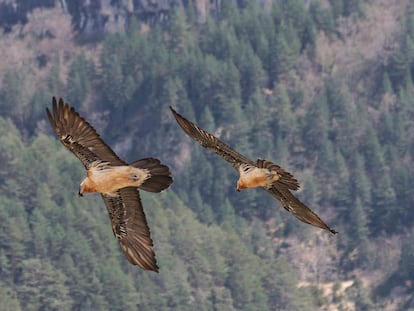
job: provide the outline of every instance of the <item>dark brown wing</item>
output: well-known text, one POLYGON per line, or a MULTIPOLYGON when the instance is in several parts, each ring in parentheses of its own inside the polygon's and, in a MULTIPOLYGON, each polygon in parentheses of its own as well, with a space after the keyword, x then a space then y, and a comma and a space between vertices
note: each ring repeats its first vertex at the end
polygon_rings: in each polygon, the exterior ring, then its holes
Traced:
POLYGON ((150 235, 150 231, 146 220, 138 190, 133 187, 127 187, 117 191, 114 196, 110 196, 101 194, 107 208, 112 226, 113 233, 118 240, 123 251, 128 260, 133 264, 138 266, 145 270, 152 270, 158 272, 159 269, 157 265, 153 248, 153 242, 150 235))
POLYGON ((338 232, 331 228, 322 221, 320 217, 294 196, 287 188, 283 187, 277 187, 273 186, 273 187, 269 189, 263 188, 278 200, 287 211, 291 213, 297 218, 303 222, 307 223, 312 225, 329 231, 334 234, 338 232))
POLYGON ((47 114, 51 125, 62 143, 79 158, 87 170, 91 163, 98 160, 108 162, 113 165, 122 165, 126 163, 120 159, 113 151, 100 137, 96 130, 75 111, 73 107, 70 107, 68 103, 64 103, 62 99, 59 99, 58 105, 55 97, 53 97, 53 109, 52 114, 47 107, 46 110, 47 114))
POLYGON ((238 169, 240 165, 244 163, 248 164, 255 165, 253 162, 231 148, 216 137, 210 133, 202 129, 190 121, 189 121, 179 114, 170 106, 170 108, 179 125, 184 131, 184 132, 204 147, 214 152, 224 158, 228 162, 235 168, 238 169))

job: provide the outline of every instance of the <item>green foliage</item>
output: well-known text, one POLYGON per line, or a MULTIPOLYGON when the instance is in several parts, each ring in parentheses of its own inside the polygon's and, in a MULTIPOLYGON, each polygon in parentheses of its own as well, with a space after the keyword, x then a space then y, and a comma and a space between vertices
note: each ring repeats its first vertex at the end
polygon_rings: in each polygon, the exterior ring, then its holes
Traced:
POLYGON ((264 287, 267 294, 268 305, 281 310, 307 310, 309 306, 314 304, 314 302, 308 300, 307 291, 298 289, 294 281, 294 273, 289 266, 288 263, 281 259, 275 261, 269 266, 270 270, 268 271, 264 270, 263 279, 264 287), (300 297, 300 299, 290 299, 293 297, 300 297))
MULTIPOLYGON (((329 117, 329 113, 327 99, 325 93, 321 93, 312 103, 307 112, 304 128, 304 133, 305 141, 308 142, 308 151, 310 155, 321 149, 326 147, 325 145, 329 143, 328 139, 329 117)), ((322 156, 326 155, 326 153, 322 152, 322 156)))
POLYGON ((2 299, 2 309, 6 311, 18 311, 23 310, 21 306, 16 293, 15 290, 10 287, 4 285, 4 284, 0 283, 0 296, 2 299))
POLYGON ((317 2, 312 2, 310 8, 310 12, 312 15, 315 22, 319 29, 320 29, 328 33, 334 32, 335 28, 334 27, 335 24, 331 9, 325 9, 321 8, 321 4, 317 2))
POLYGON ((86 97, 91 91, 92 87, 92 82, 94 79, 94 64, 86 59, 85 55, 81 54, 81 55, 75 58, 71 64, 68 75, 68 96, 72 102, 82 103, 86 97))
POLYGON ((3 81, 2 82, 3 86, 0 95, 0 99, 2 103, 1 107, 1 111, 2 115, 6 115, 7 112, 11 111, 15 111, 19 106, 19 99, 22 94, 21 91, 21 86, 24 79, 16 72, 6 72, 3 77, 3 81))
POLYGON ((43 262, 38 259, 30 259, 22 261, 22 271, 16 282, 16 286, 17 296, 24 310, 37 310, 41 309, 54 310, 70 310, 71 308, 72 300, 69 295, 69 290, 65 284, 66 282, 66 278, 63 272, 55 269, 49 262, 43 262))
MULTIPOLYGON (((414 87, 414 18, 409 14, 400 20, 402 32, 393 41, 389 51, 377 51, 383 65, 362 64, 357 73, 341 72, 340 61, 332 72, 321 70, 314 60, 318 47, 320 33, 324 32, 333 43, 346 33, 342 27, 363 15, 364 1, 271 1, 271 12, 265 12, 259 1, 220 1, 220 10, 201 24, 194 17, 195 8, 175 8, 161 25, 144 25, 132 17, 127 32, 107 35, 97 54, 81 53, 68 62, 55 58, 45 83, 40 83, 27 101, 25 70, 8 71, 1 77, 0 108, 0 298, 5 309, 108 310, 295 310, 317 309, 322 303, 321 293, 313 287, 298 288, 298 272, 282 250, 291 240, 309 241, 308 232, 320 232, 292 217, 273 198, 258 190, 234 191, 237 173, 220 158, 188 139, 171 118, 168 104, 248 157, 269 159, 287 169, 301 182, 300 199, 339 229, 339 265, 334 276, 329 273, 323 276, 330 281, 338 275, 373 266, 372 241, 378 236, 403 234, 413 226, 414 218, 411 208, 414 197, 412 170, 414 166, 414 87), (127 263, 112 234, 102 200, 97 196, 76 198, 77 187, 84 174, 82 165, 53 138, 46 136, 44 106, 50 101, 50 93, 63 96, 81 111, 102 111, 99 115, 84 115, 89 121, 100 120, 97 127, 106 141, 128 160, 150 156, 158 157, 172 168, 175 181, 171 189, 159 195, 143 194, 143 201, 161 269, 160 275, 139 271, 127 263), (67 72, 67 81, 62 81, 62 72, 67 72), (347 24, 338 22, 348 16, 347 24)), ((408 233, 407 242, 403 244, 395 280, 413 276, 412 233, 408 233)), ((365 288, 358 282, 350 292, 358 310, 372 310, 372 301, 365 288)))
MULTIPOLYGON (((140 271, 127 263, 112 235, 107 216, 100 198, 91 196, 81 200, 75 198, 75 189, 81 178, 79 171, 84 171, 80 163, 58 143, 43 135, 34 138, 30 145, 24 145, 17 133, 13 133, 19 147, 23 149, 16 157, 16 166, 30 172, 30 178, 24 180, 19 176, 26 193, 8 198, 12 190, 2 191, 0 197, 1 207, 0 212, 1 234, 0 257, 1 293, 5 308, 32 310, 44 309, 62 310, 98 308, 102 310, 134 310, 138 307, 143 310, 168 309, 193 310, 195 306, 207 310, 213 307, 221 310, 254 309, 258 306, 264 310, 270 309, 261 274, 257 274, 255 266, 265 267, 258 256, 250 252, 251 247, 233 231, 231 223, 235 217, 230 201, 213 211, 222 218, 217 221, 227 224, 227 229, 214 225, 214 218, 207 221, 210 225, 200 223, 194 213, 171 191, 157 197, 146 193, 142 195, 162 272, 158 275, 140 271), (210 295, 202 294, 209 289, 210 295), (226 204, 230 210, 226 212, 226 204)), ((249 241, 256 243, 256 248, 260 248, 256 237, 249 241)), ((244 236, 256 233, 242 230, 244 236)), ((221 199, 212 197, 219 204, 221 199)), ((204 203, 201 198, 196 205, 204 203)), ((290 296, 286 303, 295 298, 290 296)), ((211 208, 205 202, 204 207, 211 208)), ((10 171, 14 166, 7 166, 10 171)))
POLYGON ((272 85, 278 81, 285 74, 286 74, 293 68, 295 60, 295 54, 293 49, 289 46, 287 38, 283 32, 277 32, 271 37, 269 45, 269 50, 267 62, 270 81, 270 85, 272 85))

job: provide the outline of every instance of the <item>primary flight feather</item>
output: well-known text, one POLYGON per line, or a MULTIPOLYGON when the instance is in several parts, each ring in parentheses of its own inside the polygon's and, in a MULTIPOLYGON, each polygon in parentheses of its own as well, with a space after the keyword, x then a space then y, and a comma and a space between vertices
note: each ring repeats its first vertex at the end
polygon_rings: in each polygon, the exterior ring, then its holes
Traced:
POLYGON ((87 172, 87 176, 81 183, 79 189, 79 195, 89 192, 95 192, 100 193, 108 210, 113 232, 127 258, 132 264, 137 265, 145 270, 159 271, 157 264, 150 232, 143 209, 138 189, 154 192, 159 192, 169 187, 173 180, 169 168, 161 163, 158 159, 150 158, 142 159, 129 164, 120 159, 115 153, 100 137, 96 130, 71 107, 61 99, 57 102, 53 96, 52 111, 46 108, 47 115, 51 125, 63 145, 76 155, 83 164, 87 172))
POLYGON ((338 233, 323 222, 320 217, 294 196, 290 191, 295 191, 299 189, 299 183, 291 174, 279 166, 269 161, 258 159, 256 163, 245 157, 221 141, 215 136, 199 127, 192 122, 186 119, 170 107, 171 110, 176 120, 185 133, 204 147, 221 156, 239 172, 240 176, 237 182, 237 190, 260 187, 269 193, 281 202, 282 206, 301 221, 329 231, 334 234, 338 233))

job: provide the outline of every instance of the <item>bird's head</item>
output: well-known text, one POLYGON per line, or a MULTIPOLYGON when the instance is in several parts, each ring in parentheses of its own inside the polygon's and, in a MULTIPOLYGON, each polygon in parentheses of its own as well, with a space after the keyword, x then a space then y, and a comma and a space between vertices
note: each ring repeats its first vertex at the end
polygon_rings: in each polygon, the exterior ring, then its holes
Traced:
POLYGON ((96 192, 96 190, 93 182, 87 177, 80 183, 79 188, 78 194, 79 196, 83 196, 84 193, 87 193, 96 192))
POLYGON ((79 186, 78 196, 83 197, 83 194, 86 192, 90 192, 89 182, 87 181, 89 181, 86 177, 81 183, 79 186))
POLYGON ((244 184, 244 183, 239 180, 238 180, 236 188, 236 189, 239 193, 241 189, 242 190, 247 188, 244 184))
POLYGON ((83 183, 81 183, 79 187, 78 195, 81 197, 83 197, 83 195, 84 189, 83 190, 84 186, 83 188, 83 183))

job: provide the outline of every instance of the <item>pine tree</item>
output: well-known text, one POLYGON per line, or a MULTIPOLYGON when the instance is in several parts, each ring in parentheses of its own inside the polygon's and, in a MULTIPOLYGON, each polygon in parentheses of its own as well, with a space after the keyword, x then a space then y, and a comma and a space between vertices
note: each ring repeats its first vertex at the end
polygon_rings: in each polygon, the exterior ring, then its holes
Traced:
POLYGON ((51 101, 50 93, 46 92, 43 88, 39 88, 34 94, 27 108, 27 111, 25 117, 27 126, 29 130, 29 135, 34 135, 37 130, 38 132, 38 121, 43 119, 44 115, 44 110, 45 104, 51 101))
MULTIPOLYGON (((227 276, 226 284, 231 292, 233 300, 233 306, 238 309, 242 308, 248 310, 257 310, 258 307, 261 310, 266 310, 266 304, 263 296, 258 294, 262 291, 261 285, 260 274, 256 273, 253 273, 252 268, 257 262, 257 257, 249 258, 249 257, 245 249, 238 249, 237 255, 241 256, 231 266, 227 276)), ((232 245, 232 249, 236 248, 236 245, 232 245)))
POLYGON ((335 31, 335 26, 334 17, 330 8, 322 8, 319 2, 312 2, 309 9, 317 28, 329 34, 335 31))
POLYGON ((315 43, 317 36, 317 31, 315 23, 312 19, 312 18, 308 17, 306 20, 301 38, 301 51, 305 50, 306 48, 310 49, 311 54, 310 55, 314 56, 315 48, 315 43))
POLYGON ((236 1, 220 1, 220 9, 219 14, 220 20, 234 21, 238 16, 238 10, 237 6, 236 1))
POLYGON ((102 295, 105 299, 109 307, 118 310, 135 310, 139 302, 138 297, 137 299, 136 291, 133 284, 133 280, 127 276, 115 260, 112 264, 107 264, 102 267, 101 274, 99 277, 101 282, 103 283, 102 290, 102 295))
POLYGON ((355 110, 352 105, 352 97, 344 81, 333 79, 326 81, 326 97, 330 112, 331 128, 329 135, 332 140, 336 142, 336 146, 338 146, 345 157, 349 157, 356 151, 358 143, 358 133, 357 135, 358 126, 357 115, 355 110))
POLYGON ((60 57, 56 56, 53 62, 53 63, 48 79, 47 88, 50 92, 52 94, 61 94, 64 87, 64 83, 61 79, 61 68, 60 57))
POLYGON ((369 240, 370 230, 368 226, 368 221, 366 207, 362 205, 362 203, 359 197, 357 197, 349 213, 349 220, 351 227, 355 229, 350 233, 349 246, 352 249, 357 248, 357 260, 356 264, 359 266, 366 266, 371 263, 372 259, 371 258, 369 240))
POLYGON ((278 115, 277 122, 278 126, 276 131, 280 137, 285 138, 290 134, 295 132, 296 128, 295 127, 295 118, 290 98, 285 86, 282 84, 277 86, 276 91, 276 104, 275 102, 277 117, 278 115))
POLYGON ((8 176, 16 176, 18 173, 17 166, 19 157, 22 153, 24 149, 22 139, 18 130, 10 119, 4 119, 0 117, 0 144, 3 148, 0 148, 0 160, 2 164, 0 167, 0 187, 7 190, 6 184, 9 180, 8 176))
POLYGON ((406 47, 403 40, 402 46, 394 52, 390 59, 387 70, 388 75, 391 80, 393 87, 397 90, 400 86, 404 84, 404 80, 407 75, 409 68, 409 63, 408 56, 406 53, 406 47))
POLYGON ((352 202, 352 196, 350 184, 350 173, 347 164, 343 155, 338 151, 336 151, 334 157, 334 162, 332 166, 331 173, 334 178, 332 181, 333 187, 332 200, 338 212, 347 213, 352 202))
POLYGON ((381 111, 380 120, 381 127, 379 128, 379 132, 378 134, 381 145, 385 145, 388 143, 397 141, 398 138, 394 136, 394 130, 395 126, 394 126, 392 117, 391 113, 387 109, 383 109, 383 111, 381 111))
POLYGON ((49 262, 43 262, 38 259, 29 259, 23 261, 22 272, 17 283, 18 284, 17 289, 18 297, 22 304, 23 310, 37 310, 41 309, 50 310, 71 310, 73 301, 70 297, 68 288, 65 286, 66 278, 63 272, 56 270, 49 262))
POLYGON ((242 50, 241 50, 239 59, 237 59, 235 64, 237 68, 240 73, 240 84, 243 101, 247 101, 256 92, 262 87, 263 87, 265 82, 266 76, 262 63, 260 59, 254 52, 250 45, 241 45, 242 50))
MULTIPOLYGON (((351 192, 355 198, 360 198, 362 204, 366 209, 370 207, 372 203, 371 200, 371 190, 372 184, 369 178, 369 176, 366 170, 365 165, 364 157, 357 153, 352 157, 351 164, 352 162, 350 173, 350 182, 352 186, 351 192)), ((371 210, 367 210, 367 214, 370 214, 371 210)))
POLYGON ((15 117, 18 113, 18 108, 22 106, 21 101, 22 93, 22 89, 24 89, 24 81, 18 72, 14 72, 9 71, 4 74, 2 84, 2 88, 0 92, 0 98, 2 102, 1 108, 0 110, 3 117, 7 116, 11 117, 15 117))
POLYGON ((122 71, 121 62, 119 55, 115 54, 110 57, 110 59, 101 59, 102 64, 104 69, 101 75, 101 88, 105 97, 107 103, 111 104, 114 108, 118 108, 117 110, 122 107, 125 102, 125 98, 123 92, 123 88, 124 76, 122 71))
POLYGON ((269 49, 268 59, 267 60, 268 68, 267 68, 270 81, 269 80, 269 85, 272 86, 285 74, 289 72, 294 66, 295 58, 294 52, 291 48, 283 32, 275 32, 270 40, 269 49))
POLYGON ((68 96, 71 102, 81 104, 84 100, 92 88, 91 81, 93 81, 94 71, 93 64, 86 59, 85 55, 81 54, 72 62, 69 69, 68 78, 68 96))
POLYGON ((188 44, 190 43, 189 36, 189 27, 186 16, 185 11, 181 8, 175 8, 170 15, 170 21, 168 29, 169 33, 168 43, 170 50, 176 53, 182 57, 186 53, 188 44))
POLYGON ((369 160, 367 167, 370 174, 371 174, 373 183, 371 191, 373 208, 372 213, 370 216, 370 221, 376 225, 375 229, 377 232, 382 230, 393 231, 396 229, 393 225, 393 218, 395 206, 395 192, 392 186, 392 184, 383 156, 378 140, 370 126, 366 131, 365 148, 365 158, 369 160))
POLYGON ((271 307, 274 310, 301 310, 312 309, 312 305, 303 306, 301 299, 302 295, 299 294, 296 284, 296 276, 294 272, 287 262, 281 259, 277 259, 269 263, 264 268, 262 274, 262 281, 263 287, 267 296, 267 305, 271 307))
POLYGON ((332 8, 332 12, 335 19, 339 17, 339 16, 343 14, 344 10, 344 0, 329 0, 331 8, 332 8))
POLYGON ((305 120, 304 131, 303 135, 305 139, 305 143, 308 147, 309 152, 312 153, 323 148, 326 143, 328 139, 329 119, 329 113, 326 96, 323 92, 312 102, 310 107, 306 115, 305 120))
POLYGON ((214 117, 209 106, 206 105, 203 110, 200 117, 200 126, 211 133, 213 133, 216 129, 214 117))
POLYGON ((303 28, 303 24, 306 19, 306 15, 307 13, 305 8, 305 4, 303 0, 292 0, 283 3, 283 9, 284 13, 283 15, 286 20, 286 23, 289 24, 289 23, 294 26, 294 27, 297 32, 301 32, 303 28))
POLYGON ((39 208, 36 208, 33 212, 31 216, 31 221, 33 241, 35 254, 40 257, 47 257, 48 254, 49 256, 48 239, 54 238, 53 237, 50 232, 50 225, 46 219, 42 214, 39 208))

